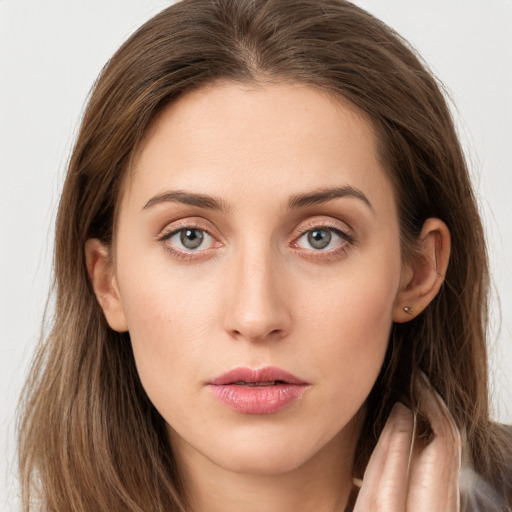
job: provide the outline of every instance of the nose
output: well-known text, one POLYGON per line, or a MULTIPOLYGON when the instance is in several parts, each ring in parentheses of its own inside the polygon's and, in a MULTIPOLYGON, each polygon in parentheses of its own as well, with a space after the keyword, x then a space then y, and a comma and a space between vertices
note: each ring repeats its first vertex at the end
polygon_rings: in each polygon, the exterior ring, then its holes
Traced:
POLYGON ((270 252, 266 253, 251 254, 245 253, 238 255, 232 263, 227 285, 229 298, 225 315, 225 329, 232 338, 254 341, 271 340, 275 341, 283 338, 289 333, 292 322, 290 311, 290 302, 286 296, 285 279, 276 258, 270 252))

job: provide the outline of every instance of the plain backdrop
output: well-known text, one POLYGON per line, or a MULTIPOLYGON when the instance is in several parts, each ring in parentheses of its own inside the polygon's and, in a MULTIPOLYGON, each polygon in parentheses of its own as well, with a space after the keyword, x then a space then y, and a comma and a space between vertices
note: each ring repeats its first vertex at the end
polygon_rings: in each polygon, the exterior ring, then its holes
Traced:
MULTIPOLYGON (((0 0, 0 511, 18 510, 18 490, 15 473, 15 411, 17 399, 37 341, 50 282, 54 219, 67 161, 87 95, 102 66, 123 41, 142 23, 171 2, 147 0, 0 0)), ((396 29, 417 48, 446 87, 455 103, 459 129, 470 163, 475 186, 487 230, 495 293, 491 307, 490 353, 493 414, 500 421, 512 423, 512 231, 510 224, 512 213, 512 0, 358 0, 358 4, 372 12, 396 29)))

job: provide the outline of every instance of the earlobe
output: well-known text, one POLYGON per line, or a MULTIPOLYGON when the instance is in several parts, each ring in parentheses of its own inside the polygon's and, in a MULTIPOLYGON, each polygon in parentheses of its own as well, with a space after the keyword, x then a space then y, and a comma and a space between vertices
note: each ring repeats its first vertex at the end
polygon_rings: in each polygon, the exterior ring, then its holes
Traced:
POLYGON ((85 246, 85 252, 87 269, 91 283, 98 301, 102 309, 109 326, 114 330, 120 332, 124 332, 128 330, 126 319, 121 299, 112 267, 110 255, 110 248, 97 239, 87 239, 85 246))
POLYGON ((404 265, 399 291, 396 297, 393 315, 393 321, 400 323, 408 321, 415 317, 425 309, 438 293, 444 280, 450 256, 450 234, 448 228, 444 222, 436 218, 430 218, 425 221, 418 241, 420 250, 417 255, 404 265))

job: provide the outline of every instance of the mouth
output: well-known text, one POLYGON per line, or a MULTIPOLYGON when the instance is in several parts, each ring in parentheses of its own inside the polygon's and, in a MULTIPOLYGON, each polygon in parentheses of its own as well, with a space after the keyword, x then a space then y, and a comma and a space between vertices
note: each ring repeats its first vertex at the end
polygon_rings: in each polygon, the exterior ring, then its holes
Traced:
POLYGON ((255 382, 238 381, 233 383, 233 385, 237 385, 253 387, 261 387, 272 386, 280 384, 284 384, 287 382, 279 380, 274 380, 276 381, 255 382))
POLYGON ((270 366, 255 370, 245 367, 241 367, 233 369, 213 379, 209 384, 214 385, 238 385, 258 387, 273 386, 281 384, 308 385, 309 384, 296 376, 288 372, 277 367, 270 366))
POLYGON ((208 382, 208 386, 215 397, 231 409, 244 414, 271 414, 280 411, 302 397, 305 391, 309 387, 309 383, 290 373, 276 367, 267 367, 256 370, 245 368, 235 368, 208 382))

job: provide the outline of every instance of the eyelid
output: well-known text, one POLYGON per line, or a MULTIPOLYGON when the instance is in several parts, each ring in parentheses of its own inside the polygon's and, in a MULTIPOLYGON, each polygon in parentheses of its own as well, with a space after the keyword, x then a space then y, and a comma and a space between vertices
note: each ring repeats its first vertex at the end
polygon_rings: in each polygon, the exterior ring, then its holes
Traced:
POLYGON ((195 218, 184 218, 170 223, 160 230, 159 234, 156 237, 158 241, 161 241, 167 239, 178 232, 185 229, 196 229, 205 232, 217 241, 219 237, 213 234, 214 229, 211 228, 211 224, 201 219, 195 218))
POLYGON ((335 262, 339 261, 344 258, 357 242, 356 236, 353 230, 344 222, 337 220, 322 218, 317 218, 313 219, 308 219, 306 223, 302 224, 294 235, 292 242, 290 244, 296 254, 300 257, 310 261, 322 263, 335 262), (332 231, 341 239, 341 244, 337 247, 325 250, 321 250, 312 248, 305 248, 298 245, 301 238, 307 233, 317 229, 324 229, 332 231))
POLYGON ((160 243, 164 250, 171 254, 176 260, 184 262, 190 262, 199 261, 212 255, 212 250, 222 246, 223 244, 218 237, 212 234, 212 229, 207 226, 209 223, 199 218, 184 218, 171 223, 164 227, 156 237, 157 242, 160 243), (197 229, 207 234, 212 240, 212 246, 204 249, 199 249, 195 250, 175 247, 168 243, 170 239, 181 231, 187 229, 197 229))
POLYGON ((297 231, 293 236, 294 241, 306 233, 316 229, 325 228, 333 230, 350 243, 356 243, 357 239, 356 235, 351 227, 346 223, 342 221, 337 221, 332 219, 320 218, 316 218, 314 219, 308 219, 308 221, 300 226, 297 231))

